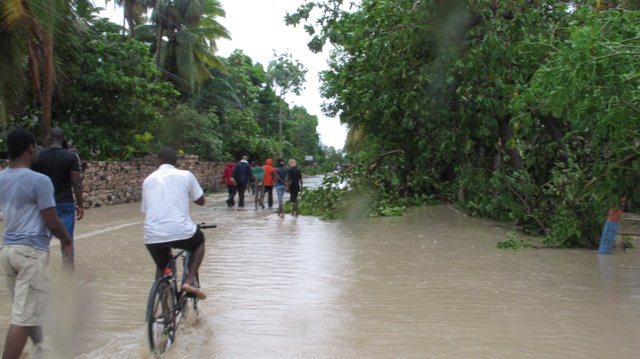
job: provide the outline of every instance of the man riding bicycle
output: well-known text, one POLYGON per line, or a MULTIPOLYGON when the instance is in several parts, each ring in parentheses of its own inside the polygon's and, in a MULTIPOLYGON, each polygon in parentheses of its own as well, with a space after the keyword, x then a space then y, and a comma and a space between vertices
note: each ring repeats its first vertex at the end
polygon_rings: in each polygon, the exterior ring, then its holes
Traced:
POLYGON ((165 268, 171 259, 171 248, 177 248, 189 250, 192 254, 187 277, 182 287, 182 291, 196 295, 198 299, 205 299, 206 295, 201 289, 194 286, 194 279, 203 260, 205 251, 204 236, 201 230, 191 220, 188 203, 192 201, 201 206, 205 203, 204 193, 195 176, 189 171, 176 169, 177 153, 172 148, 166 147, 157 153, 158 169, 144 180, 142 188, 142 200, 141 211, 145 213, 144 236, 144 242, 157 267, 156 278, 162 277, 165 268))

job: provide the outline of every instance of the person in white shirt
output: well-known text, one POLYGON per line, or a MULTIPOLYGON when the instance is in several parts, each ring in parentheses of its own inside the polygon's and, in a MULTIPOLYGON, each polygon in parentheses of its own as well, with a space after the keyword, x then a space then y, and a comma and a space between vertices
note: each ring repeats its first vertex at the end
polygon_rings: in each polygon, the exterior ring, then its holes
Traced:
POLYGON ((145 213, 144 236, 144 242, 157 267, 156 279, 163 275, 163 271, 171 259, 171 248, 178 248, 192 251, 188 275, 182 287, 183 291, 194 294, 200 299, 205 299, 206 295, 201 289, 194 286, 193 281, 203 260, 205 251, 204 236, 201 230, 191 220, 188 204, 192 201, 201 206, 205 203, 204 193, 195 176, 189 171, 176 169, 177 153, 172 148, 166 147, 157 153, 158 169, 145 179, 142 186, 142 200, 141 211, 145 213))

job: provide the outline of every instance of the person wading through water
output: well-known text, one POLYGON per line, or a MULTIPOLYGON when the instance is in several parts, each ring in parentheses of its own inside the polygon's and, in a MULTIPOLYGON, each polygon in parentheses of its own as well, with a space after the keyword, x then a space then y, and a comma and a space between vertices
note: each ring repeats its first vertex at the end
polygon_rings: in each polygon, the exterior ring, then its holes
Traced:
POLYGON ((287 190, 290 194, 290 200, 292 204, 292 214, 295 216, 299 216, 298 196, 301 191, 303 187, 303 183, 302 176, 300 171, 297 167, 297 163, 295 159, 291 159, 288 161, 289 167, 286 180, 287 190))

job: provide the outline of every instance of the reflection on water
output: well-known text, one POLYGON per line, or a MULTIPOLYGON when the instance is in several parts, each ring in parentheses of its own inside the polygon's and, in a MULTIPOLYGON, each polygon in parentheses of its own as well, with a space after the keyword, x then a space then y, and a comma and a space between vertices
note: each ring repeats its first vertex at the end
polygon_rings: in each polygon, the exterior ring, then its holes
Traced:
MULTIPOLYGON (((496 242, 504 239, 507 229, 487 221, 467 217, 445 206, 416 209, 407 217, 370 219, 347 222, 327 222, 308 217, 280 219, 271 211, 235 211, 225 208, 222 196, 214 196, 204 208, 194 208, 194 220, 220 224, 219 228, 207 231, 207 255, 201 271, 201 281, 210 298, 202 302, 200 322, 184 326, 166 358, 603 358, 636 358, 640 348, 640 253, 636 250, 604 256, 585 250, 526 250, 515 252, 495 249, 496 242)), ((77 339, 73 350, 77 358, 147 358, 143 333, 146 300, 155 269, 142 243, 142 218, 138 204, 92 209, 78 226, 78 267, 86 280, 77 296, 84 305, 75 306, 84 316, 71 336, 77 339)), ((9 307, 0 307, 0 330, 5 333, 9 307)), ((55 249, 51 261, 55 270, 60 260, 55 249)), ((1 289, 0 302, 7 303, 6 290, 1 289)))

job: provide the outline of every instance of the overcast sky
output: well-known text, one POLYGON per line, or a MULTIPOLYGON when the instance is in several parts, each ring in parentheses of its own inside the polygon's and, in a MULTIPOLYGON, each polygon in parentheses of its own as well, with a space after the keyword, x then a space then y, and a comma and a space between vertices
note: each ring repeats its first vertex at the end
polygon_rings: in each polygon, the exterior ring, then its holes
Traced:
MULTIPOLYGON (((311 39, 301 27, 289 27, 284 24, 284 17, 286 13, 295 11, 299 5, 303 4, 305 0, 220 0, 223 8, 226 12, 226 18, 220 18, 219 22, 227 28, 231 35, 231 40, 222 39, 217 42, 219 56, 226 57, 236 49, 240 49, 255 62, 259 62, 266 68, 270 60, 274 58, 274 51, 279 54, 286 52, 290 53, 308 69, 306 77, 305 89, 301 96, 290 95, 286 97, 289 103, 304 106, 308 112, 318 117, 319 124, 317 129, 322 143, 339 149, 343 148, 346 137, 346 127, 342 126, 337 118, 328 118, 322 114, 320 106, 322 102, 319 92, 320 85, 318 76, 319 72, 327 68, 326 61, 329 53, 315 54, 308 50, 306 43, 311 39)), ((108 16, 114 13, 112 2, 102 14, 108 16)), ((112 20, 122 24, 122 16, 119 9, 112 20)))

